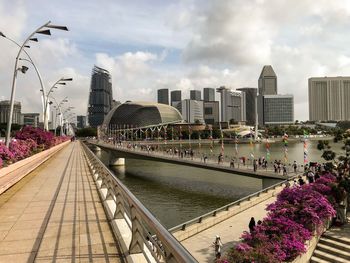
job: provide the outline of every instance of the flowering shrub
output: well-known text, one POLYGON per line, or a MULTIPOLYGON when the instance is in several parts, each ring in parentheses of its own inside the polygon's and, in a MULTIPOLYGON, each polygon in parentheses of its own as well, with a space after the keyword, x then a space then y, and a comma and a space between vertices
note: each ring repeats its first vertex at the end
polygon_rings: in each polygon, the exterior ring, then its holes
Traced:
POLYGON ((39 147, 39 145, 41 146, 45 149, 47 149, 53 146, 55 141, 54 136, 51 132, 45 131, 39 128, 35 128, 31 126, 26 126, 16 133, 15 138, 21 140, 33 139, 39 147))
POLYGON ((51 133, 43 130, 39 128, 35 128, 30 126, 24 126, 22 130, 16 133, 15 139, 10 142, 9 148, 8 149, 4 143, 0 142, 0 168, 6 165, 19 160, 26 158, 40 150, 47 149, 55 145, 57 145, 71 138, 66 136, 64 137, 62 136, 56 137, 51 133))
POLYGON ((5 144, 1 142, 0 145, 0 157, 2 160, 9 161, 13 161, 15 158, 14 154, 7 148, 5 144))
POLYGON ((244 232, 242 236, 242 242, 228 252, 225 258, 218 261, 220 263, 229 262, 244 263, 257 262, 261 263, 268 262, 288 262, 293 260, 306 251, 305 241, 310 240, 314 231, 319 230, 325 223, 327 219, 334 217, 336 213, 330 200, 334 200, 334 196, 333 186, 336 181, 336 177, 331 174, 326 174, 314 183, 298 187, 286 188, 281 191, 275 202, 267 206, 268 213, 261 225, 257 225, 252 233, 244 232))

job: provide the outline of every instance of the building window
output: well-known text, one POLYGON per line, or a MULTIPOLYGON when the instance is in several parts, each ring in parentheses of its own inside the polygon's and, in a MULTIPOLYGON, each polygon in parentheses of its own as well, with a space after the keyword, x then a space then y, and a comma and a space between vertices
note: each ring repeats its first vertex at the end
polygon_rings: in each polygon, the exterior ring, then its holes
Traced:
POLYGON ((209 107, 205 107, 204 112, 205 115, 212 115, 213 113, 213 108, 209 107))

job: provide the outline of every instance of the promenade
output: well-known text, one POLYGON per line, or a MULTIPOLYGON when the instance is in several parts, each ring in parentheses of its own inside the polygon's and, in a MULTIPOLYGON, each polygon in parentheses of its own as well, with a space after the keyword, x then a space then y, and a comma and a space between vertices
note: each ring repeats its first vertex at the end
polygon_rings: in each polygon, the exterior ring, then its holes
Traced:
POLYGON ((124 262, 123 257, 114 238, 107 220, 87 164, 79 141, 71 143, 46 162, 0 196, 0 263, 23 262, 124 262))

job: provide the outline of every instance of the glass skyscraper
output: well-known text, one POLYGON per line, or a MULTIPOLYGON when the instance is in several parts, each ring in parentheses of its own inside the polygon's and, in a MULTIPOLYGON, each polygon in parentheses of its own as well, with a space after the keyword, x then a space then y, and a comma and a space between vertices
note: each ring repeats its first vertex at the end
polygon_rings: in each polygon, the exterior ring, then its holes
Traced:
POLYGON ((102 124, 105 117, 112 108, 113 99, 111 78, 110 73, 106 70, 96 66, 93 67, 92 73, 90 91, 89 97, 88 114, 88 122, 91 127, 96 127, 102 124))

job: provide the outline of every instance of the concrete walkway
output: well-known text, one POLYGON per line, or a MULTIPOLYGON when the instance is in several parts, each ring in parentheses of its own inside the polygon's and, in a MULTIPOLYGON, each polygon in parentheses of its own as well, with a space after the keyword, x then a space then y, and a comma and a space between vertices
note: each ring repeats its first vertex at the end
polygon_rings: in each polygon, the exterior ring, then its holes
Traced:
POLYGON ((79 142, 74 142, 69 145, 0 196, 0 263, 43 262, 123 262, 123 258, 115 241, 109 226, 95 186, 90 174, 79 142))
POLYGON ((213 244, 215 240, 216 234, 220 236, 223 244, 222 255, 237 243, 238 243, 243 232, 244 231, 249 231, 248 225, 251 217, 254 217, 256 222, 263 219, 267 213, 265 209, 268 204, 273 203, 276 199, 275 195, 265 201, 258 204, 226 220, 183 241, 181 243, 196 259, 197 261, 202 263, 207 262, 214 262, 215 256, 213 244))

